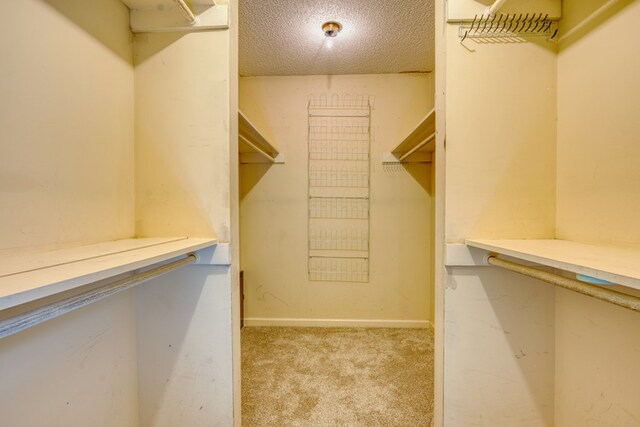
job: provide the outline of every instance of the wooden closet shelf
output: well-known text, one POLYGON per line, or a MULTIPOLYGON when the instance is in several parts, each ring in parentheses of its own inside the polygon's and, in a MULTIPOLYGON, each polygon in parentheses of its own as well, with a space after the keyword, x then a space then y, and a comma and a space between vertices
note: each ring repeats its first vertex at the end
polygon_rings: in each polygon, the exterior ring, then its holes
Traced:
MULTIPOLYGON (((417 125, 391 152, 391 162, 395 158, 397 162, 430 162, 432 158, 432 153, 435 149, 435 139, 436 117, 435 109, 433 109, 422 118, 417 125)), ((389 161, 390 157, 387 154, 385 162, 389 161)))
POLYGON ((203 238, 172 237, 174 238, 144 238, 119 240, 89 245, 49 250, 6 250, 0 252, 0 310, 8 308, 70 290, 85 285, 172 259, 217 244, 217 239, 203 238))
POLYGON ((190 32, 208 30, 221 30, 229 28, 229 8, 227 4, 216 5, 214 0, 122 0, 130 9, 130 27, 133 33, 166 32, 190 32))
POLYGON ((279 152, 277 148, 268 141, 248 119, 241 110, 238 111, 239 125, 239 146, 240 162, 245 164, 254 163, 284 163, 283 157, 279 152))
POLYGON ((640 290, 640 248, 631 248, 595 245, 555 239, 492 240, 488 239, 467 239, 466 245, 515 258, 607 281, 613 283, 640 290))

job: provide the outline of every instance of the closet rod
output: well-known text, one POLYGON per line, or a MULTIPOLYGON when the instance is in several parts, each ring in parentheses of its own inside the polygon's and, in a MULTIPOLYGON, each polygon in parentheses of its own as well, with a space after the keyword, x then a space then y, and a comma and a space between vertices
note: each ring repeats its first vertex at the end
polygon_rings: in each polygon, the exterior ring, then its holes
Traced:
POLYGON ((413 154, 424 146, 435 138, 436 135, 435 132, 428 137, 424 140, 418 144, 409 151, 402 155, 398 160, 402 162, 407 158, 413 154))
POLYGON ((177 5, 183 12, 186 16, 190 24, 195 24, 198 20, 184 0, 174 0, 177 5))
POLYGON ((485 15, 491 16, 496 14, 498 10, 502 7, 507 0, 497 0, 489 7, 487 7, 485 11, 485 15))
POLYGON ((276 162, 276 158, 271 155, 256 145, 254 144, 245 137, 243 135, 239 134, 239 138, 241 139, 248 145, 253 149, 265 157, 272 162, 276 162))
POLYGON ((640 298, 635 296, 626 294, 609 289, 587 284, 583 282, 526 266, 501 259, 491 254, 487 259, 488 264, 496 266, 530 277, 585 295, 638 312, 640 312, 640 298))
POLYGON ((63 300, 53 302, 32 310, 24 312, 0 321, 0 339, 1 339, 69 312, 133 287, 141 283, 184 266, 194 263, 197 259, 196 255, 190 254, 183 258, 137 274, 111 282, 103 286, 63 300))

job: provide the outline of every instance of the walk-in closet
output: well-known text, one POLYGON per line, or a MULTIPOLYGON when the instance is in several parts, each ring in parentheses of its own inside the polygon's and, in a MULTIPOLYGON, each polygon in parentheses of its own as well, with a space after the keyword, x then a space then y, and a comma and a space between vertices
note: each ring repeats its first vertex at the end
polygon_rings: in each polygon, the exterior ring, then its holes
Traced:
POLYGON ((640 0, 326 0, 0 0, 0 425, 13 427, 336 426, 640 426, 640 193, 640 36, 640 0))

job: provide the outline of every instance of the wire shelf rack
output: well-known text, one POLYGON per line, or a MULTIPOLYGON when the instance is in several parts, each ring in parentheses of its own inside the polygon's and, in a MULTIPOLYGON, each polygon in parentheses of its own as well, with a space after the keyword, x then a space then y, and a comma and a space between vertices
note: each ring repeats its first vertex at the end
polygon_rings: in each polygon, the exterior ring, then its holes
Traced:
POLYGON ((310 197, 309 202, 309 218, 314 219, 369 219, 369 200, 365 198, 337 197, 310 197))
POLYGON ((487 16, 475 16, 471 22, 464 22, 459 25, 458 35, 461 39, 461 43, 468 39, 511 40, 525 37, 544 36, 547 40, 551 40, 555 38, 558 31, 557 22, 548 19, 548 15, 538 14, 519 14, 499 14, 487 16))
POLYGON ((328 228, 326 229, 321 226, 312 226, 310 234, 309 247, 311 250, 322 251, 368 251, 369 245, 369 235, 368 230, 355 228, 345 229, 328 228))
POLYGON ((369 270, 369 262, 368 258, 350 258, 344 257, 340 258, 324 257, 310 257, 309 264, 309 274, 310 280, 319 281, 350 282, 368 282, 369 270))
POLYGON ((316 281, 369 282, 369 227, 370 205, 369 197, 370 175, 370 104, 368 95, 321 95, 309 99, 308 120, 308 187, 309 191, 308 216, 309 280, 316 281))

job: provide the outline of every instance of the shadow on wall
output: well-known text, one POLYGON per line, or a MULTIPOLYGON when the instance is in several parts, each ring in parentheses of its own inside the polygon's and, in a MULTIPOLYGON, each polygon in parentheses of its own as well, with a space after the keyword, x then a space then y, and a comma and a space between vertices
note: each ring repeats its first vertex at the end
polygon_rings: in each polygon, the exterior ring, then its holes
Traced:
POLYGON ((447 323, 453 325, 456 331, 450 351, 465 360, 459 370, 474 374, 467 378, 459 376, 458 387, 466 387, 466 381, 473 385, 472 392, 490 392, 504 396, 502 407, 484 406, 482 402, 475 402, 476 408, 494 417, 494 421, 503 417, 515 419, 533 414, 548 425, 553 425, 554 415, 555 313, 555 295, 553 286, 492 267, 455 268, 455 273, 449 277, 447 287, 448 299, 458 299, 457 310, 448 309, 447 323))
POLYGON ((39 0, 45 2, 55 9, 115 54, 128 63, 132 64, 131 49, 131 34, 129 28, 129 12, 127 6, 116 0, 96 0, 88 1, 66 0, 39 0), (115 21, 121 21, 121 27, 116 31, 111 24, 115 21), (107 16, 112 17, 116 15, 116 19, 106 19, 107 16))
POLYGON ((268 171, 272 165, 270 164, 245 164, 240 167, 241 171, 240 176, 240 191, 239 197, 241 201, 245 196, 251 192, 251 191, 268 171))
POLYGON ((194 412, 192 418, 216 419, 228 403, 223 397, 217 401, 202 390, 217 390, 225 386, 225 369, 229 366, 223 362, 230 358, 226 339, 231 340, 227 324, 222 319, 229 316, 230 308, 224 305, 225 298, 219 294, 229 292, 219 282, 220 278, 228 279, 228 267, 190 266, 155 279, 137 289, 137 315, 139 402, 141 425, 156 425, 159 419, 164 419, 168 424, 179 425, 180 412, 188 408, 194 412))
MULTIPOLYGON (((136 235, 144 237, 161 235, 165 233, 177 235, 204 236, 215 236, 216 232, 214 224, 207 206, 208 202, 199 191, 197 172, 201 170, 195 160, 197 156, 177 156, 173 143, 177 139, 165 138, 161 139, 146 129, 137 132, 138 142, 136 153, 138 160, 136 175, 136 195, 135 199, 136 211, 136 235), (188 171, 181 174, 181 170, 188 171)), ((155 118, 141 113, 137 116, 147 122, 152 122, 155 118)), ((198 160, 207 160, 203 154, 198 160)), ((167 133, 162 136, 172 135, 167 133)))
POLYGON ((518 370, 528 389, 531 401, 548 426, 553 424, 555 344, 555 291, 553 286, 542 282, 505 271, 487 269, 479 274, 482 286, 498 322, 497 326, 511 349, 511 364, 518 370), (500 280, 494 279, 497 275, 502 276, 500 280))
POLYGON ((432 191, 433 188, 431 180, 431 175, 430 168, 433 166, 430 164, 404 164, 405 169, 413 178, 428 195, 433 196, 432 191))
MULTIPOLYGON (((129 64, 133 64, 134 60, 131 53, 132 34, 130 30, 129 11, 128 7, 118 0, 96 0, 88 1, 66 0, 40 0, 48 4, 104 46, 129 64), (113 21, 120 21, 122 26, 116 30, 113 26, 113 21), (114 19, 104 19, 108 16, 114 19)), ((144 50, 144 52, 134 52, 136 65, 138 65, 189 33, 169 32, 167 33, 155 34, 153 46, 144 50)), ((136 34, 135 38, 142 38, 149 37, 145 34, 136 34)))
POLYGON ((417 182, 427 195, 432 196, 434 187, 432 183, 431 171, 432 165, 427 163, 400 163, 384 164, 383 162, 382 171, 388 176, 402 174, 408 174, 417 182))
POLYGON ((94 425, 99 421, 120 426, 137 426, 136 386, 135 333, 132 329, 135 321, 135 306, 132 291, 126 291, 78 309, 0 340, 0 400, 1 426, 70 425, 94 425))
POLYGON ((192 34, 194 33, 180 32, 161 32, 159 33, 151 33, 152 38, 150 41, 150 34, 142 33, 135 34, 134 37, 137 43, 134 52, 134 65, 139 66, 152 57, 188 34, 192 34))

